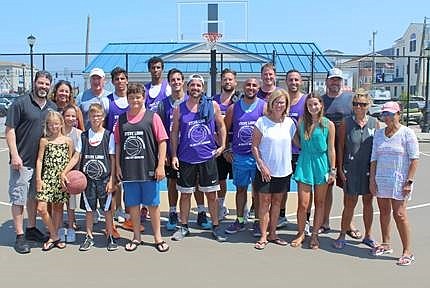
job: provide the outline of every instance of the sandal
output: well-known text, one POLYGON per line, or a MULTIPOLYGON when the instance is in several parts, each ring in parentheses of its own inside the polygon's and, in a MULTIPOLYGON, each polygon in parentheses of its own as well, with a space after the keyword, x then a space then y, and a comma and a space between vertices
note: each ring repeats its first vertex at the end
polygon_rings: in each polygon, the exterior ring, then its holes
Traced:
POLYGON ((50 238, 48 241, 43 244, 42 251, 48 251, 54 248, 55 247, 60 249, 64 249, 66 246, 64 241, 61 241, 61 239, 56 239, 58 240, 52 241, 50 238))
POLYGON ((136 250, 138 246, 143 245, 143 241, 138 242, 140 241, 133 239, 135 240, 130 240, 125 246, 125 250, 129 252, 132 252, 136 250))
POLYGON ((155 243, 155 246, 158 252, 167 252, 169 249, 170 248, 165 241, 162 241, 158 243, 155 243))
POLYGON ((373 248, 377 247, 377 245, 376 241, 372 240, 374 239, 368 238, 364 238, 362 241, 362 243, 366 245, 371 248, 373 248))
POLYGON ((309 246, 310 249, 315 250, 319 249, 319 243, 320 245, 317 234, 312 234, 310 241, 309 246))
POLYGON ((382 245, 381 245, 372 249, 371 254, 374 256, 380 256, 384 255, 391 254, 393 253, 393 249, 388 247, 386 247, 382 245))
POLYGON ((269 243, 266 241, 257 241, 254 247, 255 249, 259 250, 263 250, 266 246, 269 243))
POLYGON ((305 237, 305 235, 303 234, 297 234, 295 239, 290 243, 291 247, 297 247, 301 246, 303 241, 304 241, 305 237))
POLYGON ((362 236, 359 230, 357 229, 353 229, 355 230, 348 230, 347 229, 346 234, 349 236, 354 239, 361 239, 362 237, 362 236))
POLYGON ((403 255, 403 256, 399 258, 396 264, 400 266, 407 266, 411 265, 414 261, 415 263, 415 259, 414 255, 410 255, 410 256, 403 255))
POLYGON ((287 246, 288 244, 288 242, 287 241, 283 240, 278 237, 279 238, 276 238, 272 240, 268 239, 268 242, 271 243, 276 244, 282 246, 287 246))
POLYGON ((332 246, 336 249, 341 250, 343 250, 346 244, 346 239, 342 239, 340 238, 334 241, 332 246))

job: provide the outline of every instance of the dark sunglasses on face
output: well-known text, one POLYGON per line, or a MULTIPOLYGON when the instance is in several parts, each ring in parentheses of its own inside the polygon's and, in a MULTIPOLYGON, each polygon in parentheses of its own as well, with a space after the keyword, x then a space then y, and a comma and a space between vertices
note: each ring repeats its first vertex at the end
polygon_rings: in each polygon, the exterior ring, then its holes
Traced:
POLYGON ((382 117, 388 117, 386 116, 393 118, 396 113, 391 112, 387 111, 383 111, 381 114, 382 117))
POLYGON ((357 102, 353 102, 353 106, 355 107, 359 106, 364 108, 368 106, 369 103, 357 102))

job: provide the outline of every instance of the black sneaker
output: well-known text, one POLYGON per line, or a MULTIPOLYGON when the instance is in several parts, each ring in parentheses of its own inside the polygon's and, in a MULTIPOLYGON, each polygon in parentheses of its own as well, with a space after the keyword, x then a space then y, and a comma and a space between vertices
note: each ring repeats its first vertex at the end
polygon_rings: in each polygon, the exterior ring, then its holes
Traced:
POLYGON ((24 235, 20 234, 22 235, 17 235, 16 240, 14 247, 14 248, 17 253, 24 254, 30 253, 30 247, 26 241, 24 237, 24 235))
POLYGON ((107 237, 107 250, 110 251, 114 251, 118 249, 118 246, 115 239, 111 235, 107 237))
POLYGON ((199 212, 197 218, 197 223, 202 229, 207 230, 211 229, 212 227, 212 222, 208 219, 205 211, 201 211, 203 212, 199 212))
POLYGON ((79 250, 82 251, 86 251, 90 250, 93 245, 94 247, 94 240, 88 235, 86 235, 86 237, 83 243, 80 245, 79 250))
POLYGON ((33 241, 43 243, 49 240, 49 236, 48 236, 44 234, 39 230, 35 227, 31 227, 33 228, 26 228, 25 235, 25 239, 28 241, 33 241))

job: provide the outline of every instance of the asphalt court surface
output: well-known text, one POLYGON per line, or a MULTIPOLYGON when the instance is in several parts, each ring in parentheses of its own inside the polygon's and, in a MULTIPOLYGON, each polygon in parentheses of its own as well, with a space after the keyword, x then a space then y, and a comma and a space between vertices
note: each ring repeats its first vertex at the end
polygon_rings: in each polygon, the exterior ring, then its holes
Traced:
MULTIPOLYGON (((430 198, 428 177, 430 168, 430 143, 420 143, 421 156, 413 194, 408 210, 412 231, 413 248, 417 263, 408 267, 399 267, 394 264, 401 253, 401 244, 393 221, 392 226, 392 238, 394 254, 376 258, 369 254, 369 248, 358 241, 349 238, 347 246, 341 252, 332 248, 332 242, 337 236, 342 206, 342 191, 335 190, 331 222, 332 232, 320 236, 321 248, 315 252, 307 248, 308 238, 302 248, 283 247, 270 244, 262 251, 258 251, 253 248, 256 240, 249 230, 230 236, 227 243, 219 243, 212 239, 209 232, 192 228, 191 235, 180 242, 170 241, 171 232, 166 231, 162 221, 162 235, 170 246, 170 251, 164 254, 156 251, 150 231, 150 222, 145 224, 146 231, 142 237, 145 243, 134 252, 125 252, 123 246, 131 236, 130 232, 119 229, 122 237, 119 242, 121 247, 118 251, 108 252, 105 247, 105 239, 102 233, 103 224, 96 224, 96 246, 87 252, 77 251, 85 235, 82 229, 84 225, 82 212, 77 213, 81 229, 78 233, 76 243, 68 245, 64 250, 54 249, 48 252, 41 251, 41 246, 34 246, 31 253, 26 255, 19 255, 13 249, 15 237, 8 201, 7 187, 8 175, 8 152, 4 139, 0 139, 0 181, 2 185, 0 192, 0 287, 27 287, 31 286, 58 287, 90 286, 117 287, 130 284, 155 285, 162 287, 266 287, 279 287, 289 285, 330 287, 344 285, 348 287, 401 287, 405 286, 428 287, 428 261, 430 261, 430 233, 429 226, 430 198)), ((288 206, 290 226, 279 231, 280 237, 290 242, 296 234, 295 212, 296 194, 291 194, 288 206)), ((379 219, 375 200, 374 234, 374 238, 380 242, 379 219)), ((234 214, 234 193, 228 193, 226 204, 234 214)), ((167 216, 167 194, 163 193, 162 216, 167 216)), ((363 231, 362 217, 355 217, 355 222, 358 228, 363 231)), ((235 215, 231 216, 220 224, 224 228, 233 221, 235 215)), ((360 203, 356 209, 357 216, 362 212, 360 203)), ((39 217, 37 226, 44 227, 39 217)))

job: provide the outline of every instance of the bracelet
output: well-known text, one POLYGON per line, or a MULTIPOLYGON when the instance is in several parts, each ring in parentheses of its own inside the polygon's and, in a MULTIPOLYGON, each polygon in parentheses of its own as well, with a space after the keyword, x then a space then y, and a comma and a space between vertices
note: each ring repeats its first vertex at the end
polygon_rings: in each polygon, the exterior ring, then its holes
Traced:
POLYGON ((337 174, 337 168, 331 168, 329 174, 331 176, 336 176, 337 174))

